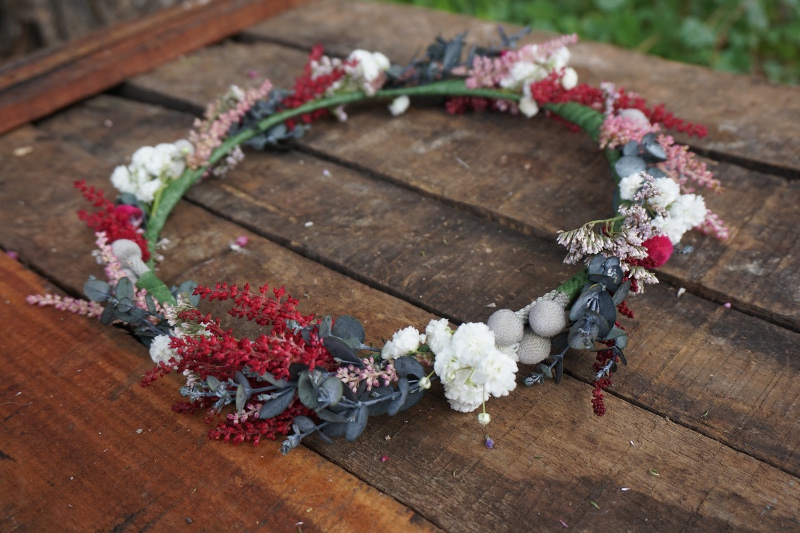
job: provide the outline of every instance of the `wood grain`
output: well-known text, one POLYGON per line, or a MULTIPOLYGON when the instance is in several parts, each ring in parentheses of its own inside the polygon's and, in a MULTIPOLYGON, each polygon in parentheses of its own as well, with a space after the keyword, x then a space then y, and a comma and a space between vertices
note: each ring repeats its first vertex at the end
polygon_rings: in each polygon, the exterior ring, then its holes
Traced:
MULTIPOLYGON (((368 169, 391 181, 533 235, 551 239, 560 230, 574 229, 589 220, 604 219, 611 215, 610 174, 605 161, 588 136, 572 134, 561 125, 538 117, 527 122, 520 118, 496 114, 453 116, 425 106, 413 108, 401 117, 390 119, 379 104, 373 112, 354 111, 346 124, 321 123, 300 143, 316 154, 351 167, 368 169)), ((800 332, 800 292, 794 289, 799 246, 796 217, 786 216, 783 228, 767 229, 767 222, 776 210, 789 214, 799 202, 796 182, 746 169, 733 164, 707 161, 727 188, 723 195, 705 194, 709 207, 729 224, 731 236, 724 244, 691 231, 683 241, 695 250, 690 256, 676 255, 663 270, 669 282, 720 303, 729 302, 746 312, 800 332)), ((254 84, 247 77, 248 65, 261 65, 260 72, 279 86, 289 86, 292 75, 285 62, 305 63, 301 53, 261 42, 249 46, 231 43, 225 46, 206 49, 130 81, 126 94, 147 93, 151 99, 160 94, 165 103, 184 102, 182 108, 200 108, 219 94, 218 81, 205 85, 191 83, 190 71, 195 68, 215 73, 212 79, 254 84)))
POLYGON ((307 449, 300 448, 283 458, 276 443, 268 442, 257 448, 224 446, 205 438, 206 427, 199 418, 180 417, 171 412, 178 379, 168 379, 147 390, 139 386, 140 375, 150 367, 144 348, 122 331, 102 326, 96 321, 26 305, 25 296, 45 290, 43 281, 3 254, 0 258, 0 319, 12 336, 6 336, 1 356, 3 369, 0 474, 5 492, 0 504, 2 529, 7 531, 98 530, 173 530, 189 525, 198 530, 339 531, 432 531, 437 529, 410 510, 307 449))
MULTIPOLYGON (((800 136, 800 87, 772 84, 752 77, 715 72, 701 67, 678 63, 598 43, 584 42, 573 46, 571 63, 578 71, 580 79, 592 83, 610 81, 641 94, 653 104, 664 103, 679 116, 706 125, 711 133, 706 139, 690 139, 691 144, 725 158, 795 177, 800 170, 800 149, 792 140, 800 136)), ((290 11, 247 30, 246 34, 253 39, 264 39, 307 49, 317 43, 323 43, 332 54, 346 55, 356 48, 381 51, 396 62, 404 63, 423 50, 438 35, 449 38, 468 30, 468 41, 484 44, 498 41, 496 23, 481 21, 468 17, 389 3, 359 2, 347 0, 327 0, 314 5, 290 11)), ((535 31, 525 42, 539 42, 554 36, 535 31)), ((518 27, 503 24, 508 33, 518 31, 518 27)))
POLYGON ((226 37, 258 21, 300 3, 304 0, 213 0, 208 2, 184 2, 179 5, 106 30, 99 31, 65 45, 4 66, 0 70, 0 133, 43 116, 83 98, 114 86, 129 77, 149 70, 166 61, 226 37))

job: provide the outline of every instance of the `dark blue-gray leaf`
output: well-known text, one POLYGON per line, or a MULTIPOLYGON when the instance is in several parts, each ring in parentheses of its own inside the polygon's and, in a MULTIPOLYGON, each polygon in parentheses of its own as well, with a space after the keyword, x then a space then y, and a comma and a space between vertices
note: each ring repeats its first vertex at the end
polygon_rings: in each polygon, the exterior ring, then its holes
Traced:
POLYGON ((621 149, 622 156, 634 156, 639 154, 640 147, 638 142, 634 140, 631 140, 624 145, 621 149))
POLYGON ((653 166, 649 166, 646 171, 648 175, 656 179, 667 178, 668 176, 667 174, 657 167, 653 166))
POLYGON ((556 362, 555 368, 554 381, 557 384, 559 384, 563 375, 563 357, 559 357, 556 362))
POLYGON ((318 336, 321 338, 325 338, 331 334, 331 330, 332 318, 330 315, 326 315, 320 322, 318 326, 318 336))
POLYGON ((298 381, 299 377, 301 373, 308 370, 309 366, 305 364, 296 362, 290 364, 288 369, 289 371, 290 381, 294 382, 298 381))
POLYGON ((148 310, 149 311, 151 315, 158 315, 158 312, 155 305, 155 301, 149 293, 145 295, 145 300, 148 310))
POLYGON ((240 383, 237 387, 235 402, 236 412, 240 415, 244 409, 248 398, 247 391, 246 387, 240 383))
POLYGON ((334 412, 328 409, 322 409, 316 412, 316 413, 319 418, 325 421, 335 423, 349 423, 349 418, 347 414, 334 412))
MULTIPOLYGON (((276 387, 282 388, 286 386, 287 382, 283 379, 279 380, 274 377, 271 373, 264 371, 259 377, 261 381, 265 381, 276 387)), ((301 370, 304 370, 308 369, 306 367, 298 371, 298 375, 301 370)))
POLYGON ((570 329, 568 337, 569 346, 574 349, 581 350, 592 350, 595 340, 601 337, 600 332, 601 328, 604 328, 606 332, 610 329, 604 319, 597 313, 587 309, 584 314, 570 329))
POLYGON ((342 381, 334 376, 330 376, 321 383, 320 390, 325 402, 332 406, 336 406, 342 398, 344 385, 342 381))
POLYGON ((83 289, 84 293, 89 300, 101 303, 107 301, 111 292, 111 286, 105 281, 90 277, 85 284, 83 289))
POLYGON ((424 368, 416 358, 409 356, 403 356, 395 359, 394 364, 395 370, 398 377, 406 377, 413 376, 417 378, 425 377, 426 373, 424 368))
POLYGON ((111 305, 107 305, 104 309, 101 315, 100 320, 102 324, 107 325, 111 324, 114 321, 116 313, 115 306, 111 305))
POLYGON ((550 379, 554 378, 553 377, 552 371, 548 365, 539 363, 536 367, 535 367, 538 372, 544 376, 550 379))
POLYGON ((348 315, 344 315, 337 318, 331 329, 332 334, 341 339, 346 339, 350 337, 353 337, 357 339, 359 344, 364 342, 365 338, 365 330, 359 320, 352 316, 348 315))
MULTIPOLYGON (((395 392, 393 386, 381 386, 379 387, 373 387, 370 391, 366 391, 360 394, 358 398, 362 401, 367 401, 374 400, 378 398, 387 398, 395 392)), ((386 400, 370 404, 368 407, 369 416, 376 416, 384 414, 387 412, 390 400, 386 399, 386 400)))
POLYGON ((323 338, 323 343, 325 347, 336 361, 343 365, 351 364, 359 368, 363 368, 365 363, 357 356, 353 349, 340 339, 331 335, 329 335, 323 338))
POLYGON ((410 386, 407 378, 401 377, 398 381, 398 388, 400 395, 389 403, 387 408, 387 412, 391 417, 397 414, 405 404, 408 397, 410 386))
POLYGON ((212 392, 216 392, 219 388, 221 384, 219 380, 219 379, 212 375, 209 375, 206 380, 207 385, 208 387, 212 392))
POLYGON ((588 265, 587 270, 590 275, 600 275, 604 273, 604 263, 606 259, 603 255, 600 254, 593 256, 588 265))
POLYGON ((369 415, 365 405, 361 404, 356 409, 353 421, 347 424, 345 432, 345 437, 347 441, 351 442, 358 438, 363 432, 366 427, 369 415))
POLYGON ((610 326, 616 322, 616 307, 610 294, 606 291, 603 291, 598 294, 596 311, 605 319, 605 321, 609 326, 609 329, 600 332, 600 336, 605 336, 610 329, 610 326))
POLYGON ((645 170, 647 166, 645 160, 637 156, 623 156, 614 165, 615 170, 620 178, 624 178, 630 175, 638 173, 645 170))
POLYGON ((667 160, 667 155, 665 149, 658 143, 654 141, 650 142, 642 143, 643 153, 645 160, 652 163, 657 162, 662 162, 667 160))
MULTIPOLYGON (((259 419, 265 419, 273 418, 284 412, 295 398, 294 389, 285 389, 284 391, 280 391, 275 398, 267 401, 263 404, 259 412, 259 419)), ((297 419, 301 417, 295 417, 295 424, 297 424, 297 419)), ((302 417, 303 418, 310 421, 307 417, 302 417)))
POLYGON ((323 434, 327 435, 329 437, 336 438, 345 435, 346 430, 349 424, 345 423, 329 423, 321 430, 323 434))
POLYGON ((124 298, 131 300, 133 300, 135 296, 134 293, 134 288, 133 284, 129 278, 123 277, 118 281, 114 291, 115 291, 115 296, 120 300, 124 298))
POLYGON ((575 302, 570 310, 569 318, 572 323, 580 319, 585 309, 590 309, 597 310, 597 300, 600 294, 606 292, 602 285, 598 284, 593 284, 583 290, 575 302))
POLYGON ((557 335, 551 339, 551 345, 554 351, 558 353, 563 352, 568 348, 568 333, 564 332, 557 335))
POLYGON ((314 430, 316 428, 316 424, 309 418, 305 416, 301 415, 294 418, 292 426, 296 433, 307 433, 314 430))
POLYGON ((415 392, 409 393, 405 403, 401 409, 403 411, 408 409, 412 407, 422 399, 424 392, 421 388, 415 392))
POLYGON ((620 304, 624 301, 628 294, 631 286, 631 280, 627 280, 619 286, 616 290, 613 295, 613 302, 616 306, 620 304))
POLYGON ((311 409, 315 409, 318 405, 318 400, 319 390, 317 384, 313 381, 309 372, 305 371, 300 374, 298 382, 298 395, 302 404, 311 409))
POLYGON ((241 371, 237 371, 234 377, 234 381, 238 384, 242 385, 247 388, 251 387, 250 386, 250 383, 247 378, 241 371))

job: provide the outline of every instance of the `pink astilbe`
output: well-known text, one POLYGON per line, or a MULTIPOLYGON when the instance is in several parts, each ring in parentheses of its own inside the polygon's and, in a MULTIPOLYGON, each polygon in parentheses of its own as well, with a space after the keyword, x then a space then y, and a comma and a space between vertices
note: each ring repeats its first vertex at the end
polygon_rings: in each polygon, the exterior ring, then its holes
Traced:
POLYGON ((704 234, 713 236, 721 240, 726 240, 729 236, 729 230, 726 225, 717 214, 708 209, 705 221, 697 229, 704 234))
POLYGON ((97 232, 95 244, 99 249, 93 252, 99 264, 104 264, 104 271, 107 281, 111 284, 116 284, 121 278, 126 276, 121 264, 114 254, 108 241, 105 232, 97 232))
POLYGON ((634 140, 638 142, 648 133, 657 133, 660 129, 659 124, 651 124, 629 117, 617 115, 607 116, 601 127, 599 141, 601 150, 606 148, 613 149, 624 145, 629 141, 634 140))
POLYGON ((64 296, 49 294, 43 295, 30 295, 25 298, 28 304, 41 306, 39 307, 51 306, 58 310, 70 312, 92 318, 100 317, 103 311, 103 307, 99 303, 91 301, 64 296))
POLYGON ((336 377, 350 387, 353 392, 357 392, 360 383, 365 382, 367 392, 374 387, 387 386, 397 379, 394 366, 391 362, 384 367, 375 364, 374 358, 370 357, 369 359, 364 361, 365 365, 364 368, 356 368, 353 364, 346 367, 339 367, 336 373, 336 377))
MULTIPOLYGON (((244 91, 233 85, 230 90, 217 100, 209 105, 205 113, 205 120, 195 119, 194 128, 189 135, 189 141, 194 145, 195 151, 186 159, 190 168, 196 169, 206 165, 215 149, 220 146, 233 125, 237 125, 258 100, 266 98, 272 89, 272 85, 269 80, 264 80, 261 86, 244 91)), ((225 165, 229 168, 241 159, 241 150, 226 159, 225 165)))
POLYGON ((723 190, 720 181, 715 179, 712 172, 708 170, 707 165, 703 162, 698 160, 693 152, 690 152, 687 146, 676 143, 673 137, 668 135, 659 135, 657 141, 667 153, 667 162, 659 163, 658 167, 680 184, 682 193, 692 193, 696 189, 689 183, 692 182, 698 186, 707 188, 719 193, 723 190))

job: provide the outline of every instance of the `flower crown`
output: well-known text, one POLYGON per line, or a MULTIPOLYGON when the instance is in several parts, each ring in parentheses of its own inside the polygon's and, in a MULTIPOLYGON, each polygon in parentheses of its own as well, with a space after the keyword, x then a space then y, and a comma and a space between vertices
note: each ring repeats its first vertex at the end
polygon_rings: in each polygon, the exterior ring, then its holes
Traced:
MULTIPOLYGON (((95 208, 78 214, 97 235, 97 260, 105 265, 106 280, 90 277, 84 288, 88 301, 46 295, 29 297, 29 301, 100 318, 104 324, 125 323, 148 348, 156 366, 143 377, 143 385, 176 371, 187 379, 180 392, 187 400, 174 406, 179 413, 207 409, 209 419, 221 418, 209 437, 237 443, 287 435, 281 450, 286 453, 312 432, 327 440, 341 435, 352 441, 364 431, 369 415, 395 414, 414 405, 437 377, 452 408, 466 413, 482 408, 477 420, 485 426, 490 420, 485 401, 510 394, 516 387, 521 364, 528 367, 522 382, 529 386, 551 379, 558 383, 563 375, 563 360, 570 349, 596 351, 593 409, 598 416, 605 413, 603 393, 619 363, 625 365, 628 336, 617 314, 634 318, 625 298, 657 280, 652 271, 666 262, 686 231, 695 228, 720 238, 728 237, 723 221, 708 210, 696 187, 722 191, 709 169, 661 128, 703 137, 706 128, 678 119, 661 106, 649 107, 641 97, 607 82, 597 87, 579 83, 577 73, 567 65, 576 36, 564 36, 541 44, 515 45, 525 32, 510 36, 500 33, 503 47, 466 47, 463 33, 452 40, 436 39, 424 56, 404 66, 393 64, 381 53, 356 50, 345 59, 327 57, 315 46, 303 73, 289 91, 273 88, 269 81, 247 91, 233 86, 207 109, 186 140, 138 149, 129 164, 116 167, 110 180, 120 193, 113 203, 102 192, 79 181, 76 185, 95 208), (533 117, 541 112, 589 134, 606 154, 614 181, 614 216, 559 233, 557 241, 568 249, 565 263, 586 265, 569 279, 520 310, 498 309, 483 323, 465 323, 453 328, 446 318, 431 321, 422 332, 413 326, 402 328, 380 347, 367 344, 364 326, 353 316, 317 318, 297 312, 298 301, 279 288, 239 286, 219 283, 213 288, 188 281, 169 289, 155 274, 160 233, 172 209, 192 184, 205 177, 224 175, 245 157, 241 147, 259 150, 284 144, 305 134, 311 123, 329 114, 346 121, 345 104, 371 99, 387 99, 392 116, 406 112, 412 97, 443 97, 448 113, 493 110, 533 117), (257 339, 239 338, 197 307, 200 300, 230 302, 229 315, 255 322, 265 331, 257 339)), ((248 244, 243 236, 232 247, 239 250, 248 244)))

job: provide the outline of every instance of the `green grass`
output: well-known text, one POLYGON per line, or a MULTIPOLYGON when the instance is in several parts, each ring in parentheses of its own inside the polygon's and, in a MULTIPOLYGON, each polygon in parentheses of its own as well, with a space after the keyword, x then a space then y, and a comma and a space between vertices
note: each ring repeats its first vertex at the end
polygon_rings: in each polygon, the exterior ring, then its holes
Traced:
POLYGON ((717 70, 749 74, 766 78, 777 83, 800 84, 800 0, 383 0, 434 8, 478 17, 484 19, 508 22, 561 33, 577 33, 582 39, 605 42, 678 61, 708 66, 717 70))

